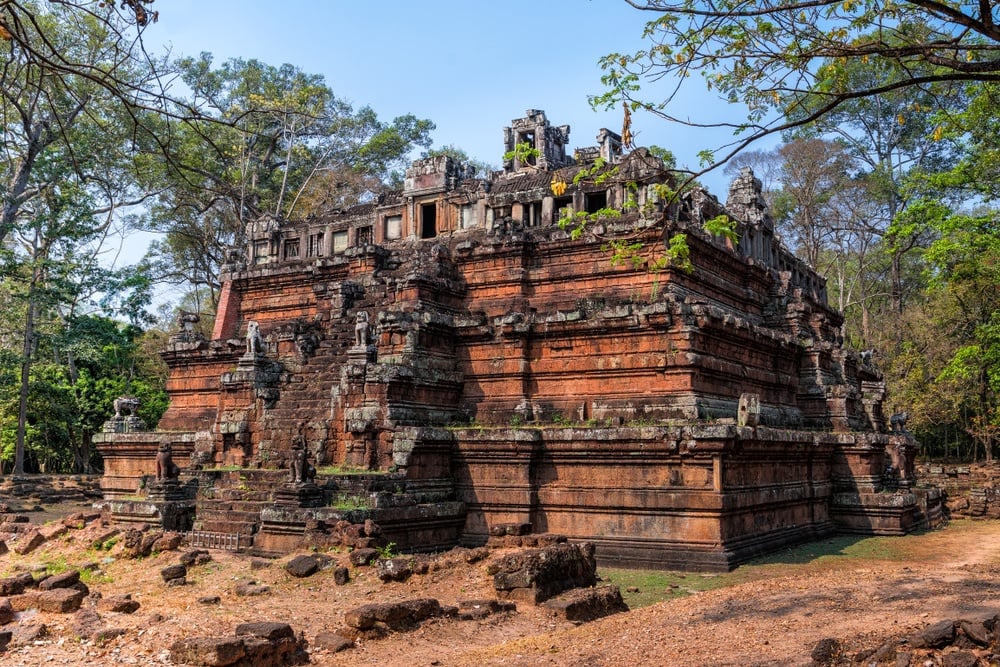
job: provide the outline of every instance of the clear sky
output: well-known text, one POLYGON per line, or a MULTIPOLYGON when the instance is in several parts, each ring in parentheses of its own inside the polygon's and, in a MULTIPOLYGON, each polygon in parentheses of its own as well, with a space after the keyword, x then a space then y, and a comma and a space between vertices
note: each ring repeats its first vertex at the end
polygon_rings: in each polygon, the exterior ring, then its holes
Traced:
MULTIPOLYGON (((496 165, 502 162, 502 128, 530 108, 544 110, 553 125, 570 124, 570 147, 592 146, 601 127, 621 131, 621 111, 596 113, 588 103, 588 95, 601 93, 599 58, 611 52, 634 50, 642 46, 642 28, 655 14, 636 10, 620 0, 233 0, 158 0, 159 22, 146 30, 146 49, 170 48, 175 56, 212 52, 217 64, 231 57, 255 58, 274 66, 289 62, 307 72, 322 74, 335 94, 357 106, 370 105, 384 121, 409 112, 436 123, 435 146, 456 145, 471 156, 496 165)), ((651 117, 636 114, 633 127, 638 145, 656 144, 673 151, 681 165, 695 166, 697 151, 718 146, 726 138, 672 127, 651 117)), ((699 80, 690 80, 688 88, 692 116, 725 107, 707 94, 699 80)), ((720 175, 704 179, 714 193, 724 199, 724 178, 720 175)))

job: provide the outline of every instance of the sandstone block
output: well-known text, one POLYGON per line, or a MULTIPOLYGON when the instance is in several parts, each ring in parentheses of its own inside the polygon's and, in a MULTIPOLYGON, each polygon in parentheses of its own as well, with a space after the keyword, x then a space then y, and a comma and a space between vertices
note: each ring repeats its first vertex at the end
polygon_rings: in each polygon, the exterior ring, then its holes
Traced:
POLYGON ((407 580, 413 573, 410 557, 398 557, 389 559, 379 559, 375 562, 375 566, 377 575, 382 582, 402 582, 407 580))
POLYGON ((353 641, 335 632, 321 632, 316 635, 312 642, 312 646, 334 653, 349 649, 354 647, 353 641))
POLYGON ((24 555, 30 553, 43 544, 47 540, 38 529, 33 529, 19 537, 14 549, 17 554, 24 555))
POLYGON ((0 625, 4 625, 10 622, 14 619, 14 610, 11 605, 10 601, 6 598, 0 598, 0 625))
POLYGON ((179 559, 182 564, 188 567, 205 564, 212 561, 210 553, 206 550, 196 549, 182 554, 179 559))
POLYGON ((378 552, 372 548, 366 548, 364 549, 357 549, 351 552, 349 556, 349 559, 352 565, 359 566, 369 565, 378 558, 378 552))
POLYGON ((148 552, 157 552, 172 551, 177 549, 183 541, 183 536, 177 533, 170 532, 164 534, 153 541, 148 552))
POLYGON ((176 641, 170 648, 170 656, 173 663, 197 665, 208 667, 225 667, 235 664, 246 655, 245 647, 242 639, 236 637, 226 638, 193 638, 176 641))
POLYGON ((909 638, 909 644, 915 648, 939 648, 951 643, 955 636, 955 629, 954 622, 950 620, 943 620, 927 626, 909 638))
POLYGON ((266 639, 272 641, 283 638, 294 638, 294 632, 289 624, 280 622, 250 622, 240 624, 236 627, 235 634, 238 636, 249 636, 266 639))
POLYGON ((369 604, 349 610, 345 613, 345 624, 352 628, 360 630, 368 630, 372 628, 378 623, 382 623, 393 629, 408 629, 429 617, 441 615, 441 605, 436 599, 428 598, 421 598, 391 603, 369 604))
POLYGON ((129 614, 133 613, 139 609, 140 605, 138 601, 132 599, 130 594, 112 596, 98 600, 97 605, 98 610, 129 614))
POLYGON ((117 529, 108 529, 100 532, 91 540, 90 546, 93 548, 102 548, 105 543, 119 535, 120 531, 117 529))
POLYGON ((66 534, 68 531, 68 527, 60 522, 58 523, 53 523, 44 525, 39 528, 39 531, 46 540, 51 540, 66 534))
POLYGON ((175 565, 170 565, 161 569, 160 574, 164 582, 169 582, 173 580, 182 579, 186 578, 187 568, 182 564, 173 564, 175 565))
POLYGON ((344 585, 348 583, 350 579, 349 569, 345 567, 336 567, 333 573, 334 581, 335 585, 344 585))
POLYGON ((500 599, 522 600, 536 604, 570 589, 592 587, 596 582, 596 567, 593 545, 588 543, 576 544, 563 544, 511 554, 490 565, 489 571, 494 577, 494 586, 500 599))
POLYGON ((77 570, 69 570, 62 573, 49 576, 39 582, 38 587, 41 590, 51 590, 57 588, 69 588, 80 582, 80 572, 77 570))
POLYGON ((290 560, 285 566, 285 570, 291 575, 298 578, 310 577, 320 569, 320 561, 315 555, 299 555, 290 560))
POLYGON ((624 601, 617 586, 604 586, 597 588, 575 589, 563 593, 546 601, 544 606, 558 615, 568 621, 589 621, 616 613, 629 611, 628 607, 624 601))
POLYGON ((271 592, 270 591, 269 587, 255 582, 240 582, 234 589, 234 594, 240 597, 247 597, 265 595, 271 592))
MULTIPOLYGON (((34 591, 17 597, 28 597, 30 606, 45 612, 62 613, 69 613, 79 609, 83 600, 86 596, 83 592, 70 588, 59 588, 46 591, 34 591)), ((10 601, 14 604, 15 598, 10 601)))

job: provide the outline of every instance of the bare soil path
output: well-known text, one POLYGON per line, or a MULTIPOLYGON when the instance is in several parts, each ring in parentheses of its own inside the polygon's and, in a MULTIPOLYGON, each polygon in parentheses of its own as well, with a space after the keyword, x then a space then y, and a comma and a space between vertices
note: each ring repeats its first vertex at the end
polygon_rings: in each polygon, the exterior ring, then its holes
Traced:
MULTIPOLYGON (((810 665, 810 650, 823 638, 836 638, 852 651, 876 647, 889 638, 903 636, 938 619, 1000 614, 1000 522, 957 522, 941 530, 903 538, 837 539, 788 551, 720 576, 684 575, 691 586, 662 590, 663 602, 579 626, 554 619, 541 609, 519 604, 519 612, 476 621, 434 620, 411 632, 395 635, 336 654, 312 648, 312 664, 325 666, 432 665, 463 667, 558 665, 589 667, 619 665, 810 665), (720 587, 676 597, 677 591, 706 585, 720 587)), ((455 565, 402 583, 381 584, 369 568, 352 569, 352 583, 337 587, 329 570, 305 579, 293 579, 281 568, 284 558, 263 569, 251 570, 249 557, 213 551, 213 562, 191 569, 188 586, 166 587, 158 576, 161 568, 177 562, 178 552, 166 552, 140 560, 121 559, 116 548, 106 552, 88 549, 89 528, 69 534, 26 556, 0 555, 0 576, 45 565, 76 566, 98 561, 102 572, 91 580, 90 588, 106 596, 129 593, 142 604, 135 614, 102 613, 105 623, 126 633, 101 645, 78 639, 72 630, 72 616, 23 611, 5 630, 45 624, 49 634, 0 654, 2 666, 170 664, 168 646, 181 637, 231 635, 238 622, 284 620, 310 641, 319 633, 342 627, 343 611, 365 603, 431 596, 446 604, 494 596, 484 563, 455 565), (252 581, 268 587, 268 594, 238 597, 237 586, 252 581), (198 603, 205 596, 219 596, 220 604, 198 603)), ((615 582, 622 572, 600 572, 615 582)))

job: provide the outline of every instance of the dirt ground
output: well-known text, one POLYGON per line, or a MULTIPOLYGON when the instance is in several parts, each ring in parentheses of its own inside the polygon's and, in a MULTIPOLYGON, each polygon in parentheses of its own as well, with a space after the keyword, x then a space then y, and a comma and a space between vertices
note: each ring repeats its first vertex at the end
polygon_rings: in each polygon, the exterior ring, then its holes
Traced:
MULTIPOLYGON (((336 655, 310 647, 312 664, 325 666, 432 665, 463 667, 559 665, 579 666, 630 665, 810 665, 810 650, 823 638, 836 638, 851 651, 878 647, 885 639, 900 637, 940 619, 1000 613, 1000 522, 956 522, 943 529, 903 538, 881 538, 871 553, 832 553, 820 543, 813 558, 801 550, 746 566, 718 580, 732 585, 680 597, 578 626, 552 617, 540 608, 520 604, 517 612, 474 621, 435 618, 414 631, 364 643, 336 655)), ((178 562, 179 551, 164 552, 137 561, 120 557, 120 545, 106 552, 88 548, 94 527, 70 532, 23 557, 11 552, 0 557, 0 576, 55 564, 57 568, 96 562, 101 568, 88 585, 105 596, 128 593, 142 604, 135 614, 101 613, 105 623, 126 633, 102 644, 79 640, 72 629, 73 616, 26 611, 3 629, 45 624, 49 635, 0 653, 0 665, 55 665, 170 664, 169 647, 176 639, 195 636, 230 636, 239 622, 283 620, 308 639, 343 626, 343 611, 362 604, 419 597, 435 597, 443 604, 494 597, 485 562, 455 565, 399 583, 381 584, 370 568, 352 568, 350 584, 335 586, 331 569, 301 580, 290 577, 283 569, 284 558, 252 571, 250 557, 213 550, 212 562, 190 569, 187 586, 165 587, 159 569, 178 562), (242 597, 235 595, 236 586, 252 580, 270 588, 265 595, 242 597), (218 595, 220 604, 204 605, 198 598, 218 595)), ((330 554, 346 562, 346 554, 330 554)))

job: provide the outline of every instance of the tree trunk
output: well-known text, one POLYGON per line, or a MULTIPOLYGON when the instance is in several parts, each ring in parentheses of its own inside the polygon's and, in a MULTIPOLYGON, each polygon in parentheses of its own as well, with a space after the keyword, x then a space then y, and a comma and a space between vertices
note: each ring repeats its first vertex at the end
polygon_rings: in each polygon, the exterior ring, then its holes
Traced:
POLYGON ((18 420, 13 474, 22 476, 25 472, 25 442, 31 363, 34 348, 35 326, 34 322, 35 300, 34 296, 37 272, 35 270, 29 288, 23 347, 23 357, 21 369, 18 420))

